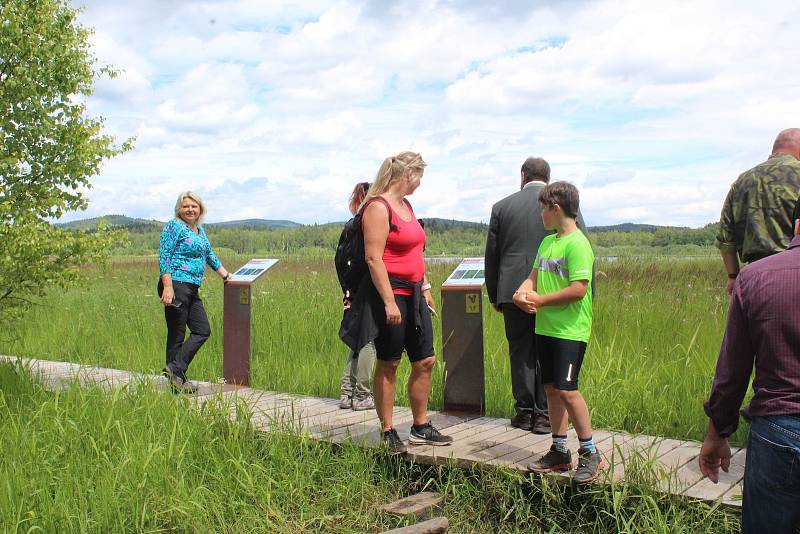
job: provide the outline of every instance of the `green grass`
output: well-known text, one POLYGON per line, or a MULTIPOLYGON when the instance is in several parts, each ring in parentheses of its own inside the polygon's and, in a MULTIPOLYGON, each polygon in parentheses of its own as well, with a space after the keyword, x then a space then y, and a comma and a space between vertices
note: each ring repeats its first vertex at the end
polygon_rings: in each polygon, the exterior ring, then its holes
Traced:
MULTIPOLYGON (((701 406, 709 391, 725 321, 727 302, 721 261, 713 259, 622 261, 599 264, 593 334, 581 374, 581 388, 589 404, 595 427, 690 439, 702 439, 707 420, 701 406)), ((164 313, 156 295, 157 269, 155 257, 116 260, 107 272, 87 268, 90 284, 63 293, 54 292, 9 334, 0 334, 0 353, 76 362, 156 373, 163 367, 164 313)), ((337 397, 340 374, 347 352, 337 335, 341 314, 339 290, 330 260, 291 260, 281 262, 253 287, 252 386, 265 389, 337 397)), ((486 401, 488 415, 506 417, 513 414, 507 347, 501 317, 484 300, 486 401)), ((222 283, 210 274, 201 290, 212 327, 212 335, 189 370, 192 378, 216 381, 222 374, 222 283)), ((442 361, 436 366, 430 407, 442 407, 442 361)), ((452 267, 434 264, 431 277, 436 289, 452 267)), ((222 258, 230 269, 241 266, 245 258, 222 258)), ((440 323, 435 321, 436 352, 441 355, 440 323)), ((404 384, 410 367, 404 359, 398 383, 404 384)), ((407 394, 400 386, 397 403, 407 404, 407 394)), ((743 444, 744 428, 732 440, 743 444)))
POLYGON ((627 465, 625 481, 609 487, 597 485, 577 493, 568 487, 546 481, 534 482, 528 475, 497 469, 463 469, 450 466, 420 466, 352 445, 334 446, 287 432, 258 433, 251 429, 246 411, 235 406, 204 406, 201 412, 194 411, 186 398, 157 392, 145 385, 131 391, 117 390, 110 394, 95 388, 72 387, 54 393, 40 388, 20 367, 0 364, 0 532, 27 532, 377 532, 401 526, 405 521, 377 512, 377 506, 418 491, 440 491, 445 497, 443 513, 451 522, 451 532, 549 532, 738 533, 740 514, 651 491, 654 472, 644 460, 627 465))

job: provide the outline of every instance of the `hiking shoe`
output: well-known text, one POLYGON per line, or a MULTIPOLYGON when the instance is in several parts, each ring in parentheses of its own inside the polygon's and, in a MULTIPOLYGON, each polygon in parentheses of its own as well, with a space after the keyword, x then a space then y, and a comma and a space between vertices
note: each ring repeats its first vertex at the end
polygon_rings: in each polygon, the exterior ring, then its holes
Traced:
POLYGON ((361 411, 368 410, 376 408, 375 407, 374 399, 372 395, 369 395, 363 399, 352 399, 352 410, 357 411, 361 411))
POLYGON ((182 393, 189 395, 198 393, 199 388, 196 384, 190 381, 183 377, 183 384, 180 389, 182 393))
POLYGON ((549 418, 547 415, 539 414, 535 414, 533 417, 533 422, 531 431, 535 434, 542 435, 551 434, 552 431, 549 418))
POLYGON ((419 429, 415 429, 412 424, 408 443, 417 445, 422 444, 428 444, 436 446, 449 445, 451 444, 453 440, 450 436, 443 435, 429 422, 419 429))
POLYGON ((579 457, 578 462, 578 466, 573 476, 573 481, 579 484, 585 484, 593 481, 599 476, 601 469, 605 466, 605 462, 599 452, 593 452, 588 449, 581 448, 578 452, 579 457))
POLYGON ((169 366, 166 366, 162 371, 163 376, 165 376, 168 380, 171 388, 174 393, 178 393, 182 391, 185 381, 180 375, 175 374, 169 366))
POLYGON ((530 412, 521 412, 512 417, 510 422, 512 427, 519 428, 526 431, 530 431, 532 429, 533 419, 533 414, 530 412))
POLYGON ((406 452, 407 448, 399 437, 395 428, 383 432, 382 437, 382 442, 390 454, 402 454, 406 452))
POLYGON ((571 453, 568 449, 564 452, 558 451, 553 444, 547 453, 537 460, 528 465, 528 470, 537 473, 545 473, 553 471, 567 471, 572 469, 572 462, 571 453))
POLYGON ((340 397, 340 401, 338 407, 341 409, 350 409, 352 406, 353 402, 351 397, 347 395, 341 395, 340 397))

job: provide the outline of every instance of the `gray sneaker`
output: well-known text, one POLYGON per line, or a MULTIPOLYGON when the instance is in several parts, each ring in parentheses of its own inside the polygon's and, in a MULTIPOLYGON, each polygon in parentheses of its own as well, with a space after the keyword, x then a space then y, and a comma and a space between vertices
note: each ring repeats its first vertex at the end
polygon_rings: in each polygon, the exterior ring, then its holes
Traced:
POLYGON ((195 383, 188 380, 184 378, 184 382, 181 388, 182 393, 189 395, 198 393, 199 387, 195 383))
POLYGON ((374 409, 375 405, 373 396, 371 394, 363 399, 352 399, 352 410, 357 411, 361 411, 374 409))
POLYGON ((572 478, 575 483, 579 484, 583 484, 591 482, 598 478, 602 468, 606 465, 599 452, 592 452, 587 449, 581 448, 578 452, 579 457, 578 466, 572 478))
POLYGON ((450 436, 443 435, 429 422, 420 429, 415 429, 413 425, 412 426, 409 438, 409 443, 417 445, 426 444, 437 446, 450 445, 454 439, 450 436))
POLYGON ((182 392, 184 387, 185 381, 180 375, 174 373, 168 364, 162 371, 163 376, 167 378, 171 388, 174 393, 178 393, 182 392))
POLYGON ((403 454, 407 452, 407 449, 397 433, 396 429, 393 428, 382 433, 382 441, 388 452, 392 454, 403 454))
POLYGON ((572 469, 572 459, 570 450, 568 449, 564 452, 557 450, 552 444, 550 450, 540 458, 534 462, 528 464, 528 470, 540 474, 555 471, 567 471, 572 469))
POLYGON ((338 407, 341 409, 349 409, 353 406, 353 401, 351 397, 347 395, 341 395, 340 397, 340 401, 338 407))

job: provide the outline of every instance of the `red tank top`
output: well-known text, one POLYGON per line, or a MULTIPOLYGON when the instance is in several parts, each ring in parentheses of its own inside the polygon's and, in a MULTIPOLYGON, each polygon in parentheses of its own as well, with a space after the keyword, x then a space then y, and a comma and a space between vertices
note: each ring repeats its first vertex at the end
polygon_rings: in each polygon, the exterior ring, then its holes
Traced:
MULTIPOLYGON (((396 227, 395 229, 390 229, 382 258, 390 278, 395 278, 413 283, 422 281, 425 273, 425 266, 423 252, 426 241, 426 236, 424 230, 417 219, 409 202, 404 200, 411 214, 411 221, 404 221, 397 212, 393 212, 391 220, 396 227)), ((395 288, 392 293, 400 295, 411 295, 412 291, 408 289, 395 288)))

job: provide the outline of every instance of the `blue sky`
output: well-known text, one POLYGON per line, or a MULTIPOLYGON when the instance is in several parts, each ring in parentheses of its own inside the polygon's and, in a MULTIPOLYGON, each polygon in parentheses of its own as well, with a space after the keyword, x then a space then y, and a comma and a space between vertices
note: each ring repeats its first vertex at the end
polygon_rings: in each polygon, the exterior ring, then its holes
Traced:
POLYGON ((70 214, 68 220, 112 213, 166 220, 180 191, 196 189, 209 205, 209 222, 249 218, 289 219, 304 223, 345 220, 347 195, 355 182, 372 179, 383 158, 407 149, 419 151, 429 164, 420 189, 410 198, 418 215, 487 222, 493 202, 518 189, 520 165, 528 155, 541 156, 551 162, 554 180, 567 180, 580 187, 583 213, 589 225, 629 222, 697 226, 716 220, 729 185, 739 173, 768 157, 774 136, 783 128, 800 126, 800 50, 794 23, 800 16, 797 2, 652 2, 625 1, 498 2, 490 8, 478 1, 358 2, 229 0, 112 2, 84 0, 81 21, 95 30, 92 41, 98 60, 122 70, 117 79, 100 81, 88 105, 91 114, 105 117, 108 131, 121 138, 136 136, 136 149, 105 164, 89 193, 89 211, 70 214))

